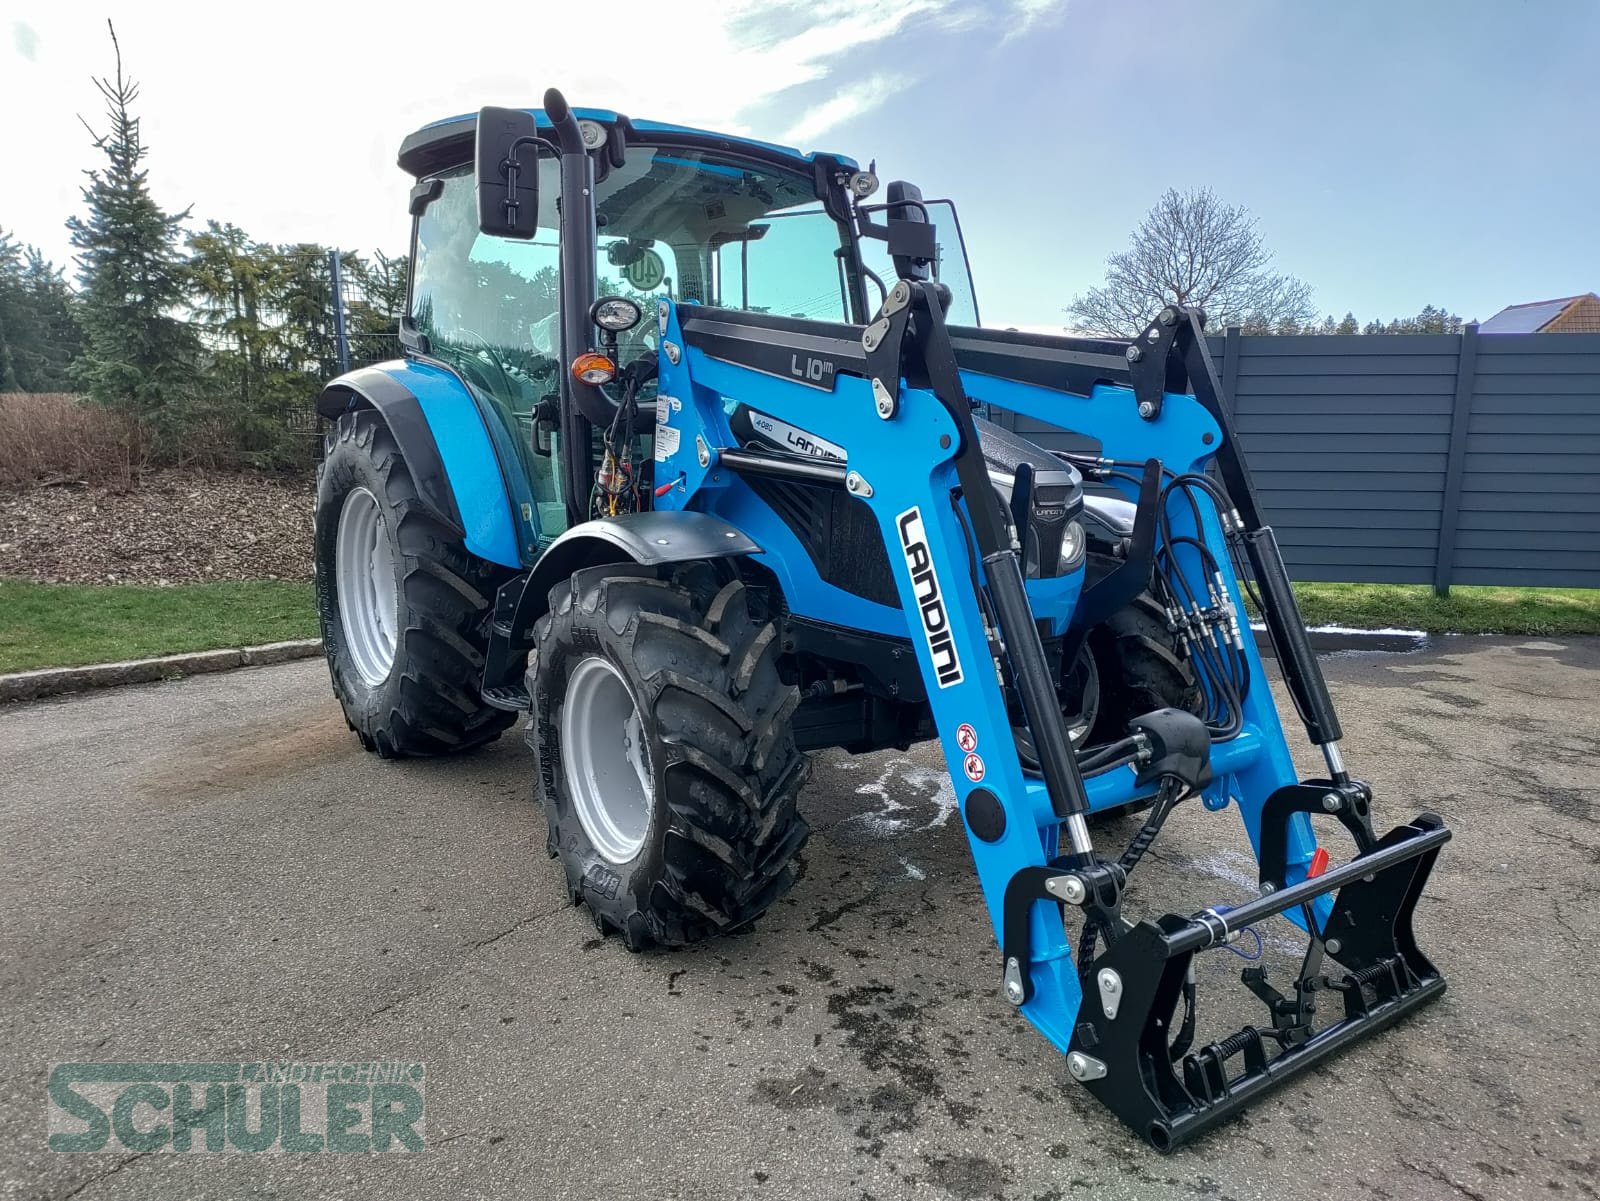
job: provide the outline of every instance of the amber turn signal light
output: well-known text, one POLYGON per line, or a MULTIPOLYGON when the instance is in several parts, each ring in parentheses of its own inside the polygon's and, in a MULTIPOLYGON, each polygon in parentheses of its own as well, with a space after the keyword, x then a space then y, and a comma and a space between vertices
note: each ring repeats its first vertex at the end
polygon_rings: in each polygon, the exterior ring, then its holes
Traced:
POLYGON ((605 354, 591 351, 582 353, 576 356, 571 365, 572 375, 580 382, 591 385, 602 385, 610 382, 615 378, 617 370, 615 363, 605 354))

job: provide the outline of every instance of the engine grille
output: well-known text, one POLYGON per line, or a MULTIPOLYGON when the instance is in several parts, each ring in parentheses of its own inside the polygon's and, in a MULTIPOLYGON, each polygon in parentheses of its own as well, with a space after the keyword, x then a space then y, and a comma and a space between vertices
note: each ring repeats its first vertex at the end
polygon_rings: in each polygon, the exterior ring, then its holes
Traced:
POLYGON ((898 609, 902 607, 880 528, 867 505, 846 493, 781 480, 753 477, 746 481, 753 491, 770 506, 799 539, 818 574, 826 582, 861 598, 898 609))

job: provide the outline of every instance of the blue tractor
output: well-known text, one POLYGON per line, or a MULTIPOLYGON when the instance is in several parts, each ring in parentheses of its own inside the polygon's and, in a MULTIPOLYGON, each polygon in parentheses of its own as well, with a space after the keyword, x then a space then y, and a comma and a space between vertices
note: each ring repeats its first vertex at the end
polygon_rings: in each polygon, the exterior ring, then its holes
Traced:
POLYGON ((423 128, 402 143, 414 229, 403 359, 350 372, 327 385, 318 409, 333 425, 318 482, 316 562, 323 635, 335 692, 364 747, 386 757, 460 752, 493 739, 527 711, 538 795, 571 895, 632 950, 682 945, 749 925, 792 885, 807 826, 796 805, 813 749, 869 751, 935 739, 945 757, 998 943, 996 988, 1067 1056, 1068 1071, 1157 1149, 1171 1150, 1294 1075, 1442 993, 1445 981, 1415 943, 1411 914, 1449 828, 1429 813, 1381 835, 1373 826, 1370 789, 1345 769, 1339 723, 1231 427, 1198 312, 1169 306, 1130 342, 999 332, 981 327, 954 208, 901 181, 886 186, 850 159, 569 106, 552 90, 540 111, 491 108, 423 128), (1121 908, 1127 880, 1175 807, 1189 797, 1210 810, 1237 809, 1259 862, 1259 894, 1240 905, 1134 921, 1121 908), (1308 946, 1297 977, 1273 984, 1258 964, 1242 974, 1266 1014, 1232 1034, 1196 1046, 1196 959, 1277 913, 1301 926, 1308 946), (1325 779, 1298 778, 1245 613, 1251 593, 1306 733, 1326 759, 1325 779), (1110 856, 1095 847, 1088 818, 1114 809, 1145 813, 1133 843, 1110 856), (1014 432, 1036 423, 1072 433, 1073 450, 1049 452, 1014 432), (1355 844, 1334 866, 1311 825, 1313 815, 1355 844))

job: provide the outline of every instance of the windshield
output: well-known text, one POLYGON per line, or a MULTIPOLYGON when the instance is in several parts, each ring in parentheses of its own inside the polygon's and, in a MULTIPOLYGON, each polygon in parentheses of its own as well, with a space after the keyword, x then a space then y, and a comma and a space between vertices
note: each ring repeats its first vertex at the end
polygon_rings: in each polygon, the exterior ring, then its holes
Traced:
POLYGON ((666 274, 659 287, 678 300, 835 321, 851 321, 851 280, 846 268, 848 242, 845 230, 820 208, 811 175, 694 150, 630 147, 625 166, 613 170, 597 187, 597 210, 601 221, 602 275, 617 264, 619 252, 641 250, 651 271, 628 282, 648 281, 663 268, 666 274))
MULTIPOLYGON (((952 298, 946 321, 953 325, 978 326, 980 321, 961 230, 953 203, 946 200, 925 201, 929 217, 936 229, 937 257, 933 265, 933 277, 950 288, 952 298)), ((886 245, 883 241, 867 239, 860 243, 863 265, 891 287, 896 273, 886 245)), ((869 284, 869 308, 876 309, 882 299, 875 284, 869 284)), ((880 212, 874 219, 883 219, 880 212)))

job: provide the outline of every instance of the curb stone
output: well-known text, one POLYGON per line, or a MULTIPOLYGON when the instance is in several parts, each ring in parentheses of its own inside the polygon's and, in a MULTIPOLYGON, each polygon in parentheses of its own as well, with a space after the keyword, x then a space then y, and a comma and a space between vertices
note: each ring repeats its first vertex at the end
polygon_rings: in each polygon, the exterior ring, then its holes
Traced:
MULTIPOLYGON (((272 665, 315 656, 323 651, 320 638, 270 643, 251 647, 194 652, 138 660, 0 674, 0 703, 27 701, 93 689, 145 683, 254 666, 272 665)), ((1314 649, 1323 654, 1354 650, 1402 652, 1421 648, 1427 636, 1408 631, 1312 631, 1314 649)), ((1274 652, 1262 629, 1254 629, 1263 655, 1271 656, 1274 652)))
POLYGON ((184 653, 147 659, 62 668, 50 668, 0 675, 0 702, 28 701, 78 691, 151 682, 192 675, 225 671, 243 667, 270 665, 319 655, 323 651, 320 639, 278 642, 250 647, 184 653))

